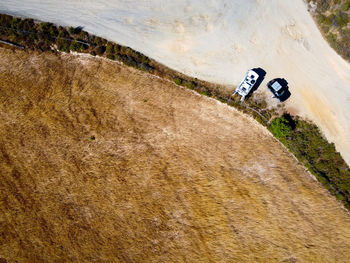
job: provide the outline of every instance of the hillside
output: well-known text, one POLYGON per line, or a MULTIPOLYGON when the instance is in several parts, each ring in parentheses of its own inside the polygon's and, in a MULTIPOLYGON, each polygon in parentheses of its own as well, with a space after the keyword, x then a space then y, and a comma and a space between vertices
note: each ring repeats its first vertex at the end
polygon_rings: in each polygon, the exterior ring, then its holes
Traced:
POLYGON ((350 257, 350 217, 338 202, 297 163, 265 129, 249 118, 223 104, 179 87, 166 81, 106 60, 82 56, 39 54, 0 49, 0 231, 0 262, 257 262, 347 262, 350 257))
MULTIPOLYGON (((134 49, 171 68, 193 77, 212 82, 227 85, 227 90, 231 92, 234 86, 239 84, 247 70, 251 68, 261 67, 268 73, 257 93, 270 97, 265 85, 270 80, 276 78, 285 78, 288 82, 292 96, 284 103, 290 113, 312 120, 318 126, 329 141, 335 143, 336 148, 342 155, 346 162, 350 165, 350 111, 346 110, 350 108, 350 64, 339 56, 330 46, 320 32, 308 9, 307 1, 301 0, 286 1, 276 0, 189 0, 138 1, 106 0, 82 1, 60 0, 43 1, 33 0, 1 0, 0 11, 9 14, 33 18, 65 26, 82 27, 88 32, 134 49)), ((340 15, 332 11, 325 14, 327 22, 344 24, 342 37, 337 37, 331 28, 328 39, 341 39, 346 43, 348 33, 345 24, 348 19, 345 11, 340 15)), ((313 2, 331 4, 339 10, 341 5, 348 1, 342 0, 318 0, 313 2)))

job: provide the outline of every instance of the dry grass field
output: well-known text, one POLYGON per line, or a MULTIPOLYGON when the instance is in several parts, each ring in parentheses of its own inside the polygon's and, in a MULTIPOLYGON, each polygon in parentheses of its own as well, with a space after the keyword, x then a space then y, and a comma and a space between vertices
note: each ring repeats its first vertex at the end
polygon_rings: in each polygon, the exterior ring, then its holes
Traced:
POLYGON ((78 56, 29 53, 0 49, 0 262, 309 262, 350 262, 350 217, 337 201, 311 177, 265 129, 246 116, 223 104, 142 72, 101 59, 78 56))

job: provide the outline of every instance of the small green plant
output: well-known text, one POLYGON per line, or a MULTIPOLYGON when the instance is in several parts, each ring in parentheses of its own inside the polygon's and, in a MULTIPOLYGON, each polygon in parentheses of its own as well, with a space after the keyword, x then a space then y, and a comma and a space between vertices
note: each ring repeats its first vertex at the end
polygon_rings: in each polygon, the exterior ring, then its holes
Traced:
POLYGON ((205 91, 201 91, 200 94, 203 95, 210 97, 211 95, 211 93, 207 90, 203 90, 205 91))
POLYGON ((345 12, 346 11, 350 10, 350 0, 348 0, 341 6, 341 10, 345 12))
POLYGON ((192 89, 193 89, 197 86, 196 82, 192 81, 186 81, 184 84, 187 88, 192 89))
POLYGON ((110 42, 108 42, 106 48, 106 53, 109 54, 114 54, 114 47, 112 43, 110 42))
POLYGON ((71 35, 75 34, 75 28, 73 27, 69 27, 68 30, 69 34, 71 34, 71 35))
POLYGON ((96 140, 96 137, 93 135, 92 134, 89 138, 90 141, 92 141, 96 140))
POLYGON ((175 78, 174 80, 175 84, 180 85, 182 85, 182 79, 178 78, 175 78))
POLYGON ((107 54, 107 58, 113 60, 115 60, 115 58, 114 54, 107 54))
POLYGON ((107 42, 108 41, 100 37, 94 36, 93 35, 93 39, 92 42, 97 46, 101 46, 106 44, 107 42))
POLYGON ((70 51, 71 42, 70 40, 62 39, 57 39, 56 43, 58 50, 69 53, 70 51))
POLYGON ((340 12, 339 13, 335 18, 335 22, 337 26, 342 27, 346 26, 350 21, 349 17, 346 13, 340 12))
POLYGON ((82 44, 79 43, 75 41, 72 41, 71 45, 70 46, 70 50, 75 51, 80 51, 82 48, 82 44))
POLYGON ((104 46, 99 46, 94 49, 94 50, 97 56, 98 55, 103 55, 105 53, 106 47, 104 46))
POLYGON ((146 56, 142 54, 141 55, 141 62, 144 64, 149 64, 150 62, 149 58, 146 56))

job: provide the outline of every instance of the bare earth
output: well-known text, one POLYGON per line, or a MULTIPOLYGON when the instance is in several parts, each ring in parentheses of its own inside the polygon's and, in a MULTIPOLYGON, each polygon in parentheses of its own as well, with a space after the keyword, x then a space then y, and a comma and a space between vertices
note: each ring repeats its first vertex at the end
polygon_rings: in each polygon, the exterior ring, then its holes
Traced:
POLYGON ((265 129, 246 116, 213 100, 193 93, 168 82, 117 64, 100 59, 68 55, 57 56, 32 54, 0 50, 0 262, 328 262, 350 262, 350 217, 337 201, 311 177, 265 129), (93 134, 96 140, 88 140, 93 134))

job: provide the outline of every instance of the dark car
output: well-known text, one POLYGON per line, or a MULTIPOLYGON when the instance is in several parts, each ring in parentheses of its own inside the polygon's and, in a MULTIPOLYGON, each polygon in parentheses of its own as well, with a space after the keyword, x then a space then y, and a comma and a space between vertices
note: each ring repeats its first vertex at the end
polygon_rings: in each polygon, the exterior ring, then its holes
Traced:
POLYGON ((288 84, 286 80, 278 78, 276 79, 274 79, 268 82, 267 85, 268 89, 273 93, 273 97, 277 98, 281 101, 284 101, 287 94, 290 95, 288 88, 288 84))

